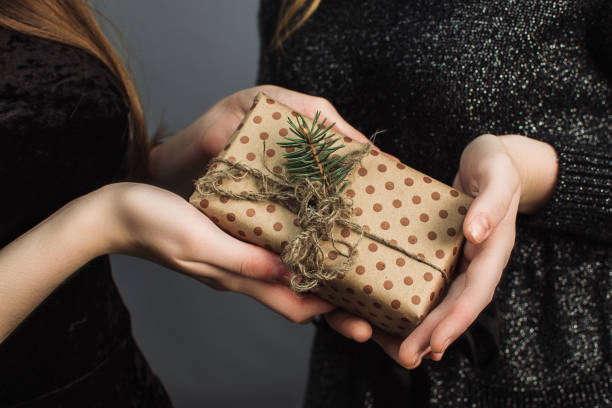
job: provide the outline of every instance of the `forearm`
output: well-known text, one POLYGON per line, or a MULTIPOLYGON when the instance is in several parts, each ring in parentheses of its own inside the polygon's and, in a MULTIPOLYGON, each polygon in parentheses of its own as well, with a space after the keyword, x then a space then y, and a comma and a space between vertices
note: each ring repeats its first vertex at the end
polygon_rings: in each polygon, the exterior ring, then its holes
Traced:
POLYGON ((506 150, 513 161, 520 175, 521 181, 521 197, 519 207, 519 213, 532 214, 545 205, 549 200, 556 184, 558 171, 558 160, 556 151, 550 144, 523 136, 514 135, 499 136, 506 150))
POLYGON ((52 291, 81 266, 91 259, 108 252, 110 243, 104 212, 101 201, 85 196, 66 205, 48 218, 0 250, 0 343, 8 336, 28 314, 32 312, 52 291))

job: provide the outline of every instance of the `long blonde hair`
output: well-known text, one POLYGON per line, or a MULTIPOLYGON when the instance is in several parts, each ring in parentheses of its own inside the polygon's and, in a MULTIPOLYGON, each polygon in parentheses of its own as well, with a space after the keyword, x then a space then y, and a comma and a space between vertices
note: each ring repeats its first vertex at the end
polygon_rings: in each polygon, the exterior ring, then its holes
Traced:
POLYGON ((144 115, 135 87, 120 58, 100 27, 87 3, 83 0, 0 0, 0 26, 22 33, 47 39, 79 48, 93 55, 103 62, 117 79, 122 87, 122 91, 130 110, 130 127, 131 141, 129 149, 130 177, 134 179, 142 179, 148 175, 148 162, 149 146, 144 115))
POLYGON ((321 1, 322 0, 283 0, 281 6, 277 26, 270 45, 274 48, 281 48, 283 43, 290 35, 307 21, 317 9, 321 1))

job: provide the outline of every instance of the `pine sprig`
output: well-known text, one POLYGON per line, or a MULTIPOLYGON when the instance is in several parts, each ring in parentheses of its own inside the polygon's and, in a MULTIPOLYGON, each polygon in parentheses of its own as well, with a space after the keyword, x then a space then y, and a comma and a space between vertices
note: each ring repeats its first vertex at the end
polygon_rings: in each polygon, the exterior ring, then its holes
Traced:
POLYGON ((296 124, 288 117, 291 132, 297 137, 284 137, 289 141, 276 143, 281 147, 295 149, 283 155, 286 159, 284 164, 291 180, 306 179, 320 181, 327 189, 341 192, 349 183, 343 183, 345 177, 349 174, 353 167, 353 162, 347 159, 349 154, 331 157, 333 153, 345 146, 344 144, 336 144, 340 139, 333 133, 329 133, 335 123, 325 127, 326 118, 319 124, 320 111, 319 110, 309 128, 303 116, 299 114, 296 118, 296 124))

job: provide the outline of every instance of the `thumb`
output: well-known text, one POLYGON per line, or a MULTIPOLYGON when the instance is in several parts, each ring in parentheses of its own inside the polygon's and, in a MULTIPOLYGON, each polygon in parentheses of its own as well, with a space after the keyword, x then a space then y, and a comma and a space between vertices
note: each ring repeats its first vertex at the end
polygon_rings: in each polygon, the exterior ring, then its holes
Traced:
POLYGON ((506 154, 496 156, 494 160, 483 160, 484 171, 478 171, 470 184, 476 187, 471 191, 475 191, 476 197, 469 209, 463 224, 464 235, 471 243, 476 244, 483 242, 506 215, 514 195, 520 192, 520 178, 512 161, 506 154))

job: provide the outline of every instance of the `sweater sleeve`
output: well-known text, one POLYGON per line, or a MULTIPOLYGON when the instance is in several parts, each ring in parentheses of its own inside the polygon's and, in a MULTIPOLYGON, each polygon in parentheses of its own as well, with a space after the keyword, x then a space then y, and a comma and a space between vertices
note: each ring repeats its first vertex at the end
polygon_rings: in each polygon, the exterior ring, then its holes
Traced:
POLYGON ((558 177, 554 191, 547 205, 536 214, 529 216, 525 216, 529 223, 562 232, 577 234, 596 241, 610 242, 612 236, 612 116, 608 127, 600 130, 602 134, 597 143, 589 144, 577 142, 568 144, 564 141, 547 141, 557 150, 559 168, 558 177))
MULTIPOLYGON (((588 123, 576 130, 559 135, 552 136, 543 139, 554 147, 558 155, 559 172, 555 188, 548 204, 535 215, 525 217, 527 222, 560 232, 569 232, 592 240, 609 243, 612 239, 612 110, 603 100, 599 112, 585 112, 585 117, 591 117, 588 123)), ((586 45, 593 65, 609 85, 605 92, 607 100, 612 100, 612 25, 608 24, 612 16, 612 3, 604 2, 593 10, 586 32, 586 45)))

